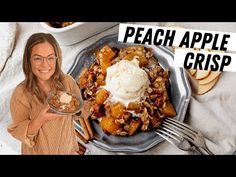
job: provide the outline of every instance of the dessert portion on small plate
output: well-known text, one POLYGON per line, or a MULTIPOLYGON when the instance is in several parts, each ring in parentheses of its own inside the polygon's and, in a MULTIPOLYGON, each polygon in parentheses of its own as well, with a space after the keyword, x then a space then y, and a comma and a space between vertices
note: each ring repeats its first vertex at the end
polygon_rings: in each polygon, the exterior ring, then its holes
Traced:
POLYGON ((67 114, 75 114, 79 112, 82 106, 82 104, 81 100, 78 95, 65 91, 57 91, 52 93, 51 93, 48 98, 48 103, 50 107, 53 112, 66 115, 67 114))

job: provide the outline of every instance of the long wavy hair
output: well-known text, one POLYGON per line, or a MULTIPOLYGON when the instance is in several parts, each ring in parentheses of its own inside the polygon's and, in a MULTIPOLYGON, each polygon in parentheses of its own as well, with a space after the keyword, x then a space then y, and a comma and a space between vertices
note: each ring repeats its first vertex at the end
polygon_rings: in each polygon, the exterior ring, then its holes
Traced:
POLYGON ((64 74, 61 69, 62 59, 62 54, 61 49, 58 43, 54 37, 51 34, 47 33, 36 33, 32 35, 31 35, 27 41, 24 51, 23 58, 23 69, 25 76, 25 78, 24 83, 27 90, 31 93, 36 96, 41 103, 44 103, 46 99, 46 93, 43 92, 38 85, 36 76, 33 74, 32 69, 31 63, 30 61, 32 49, 35 45, 42 43, 48 42, 53 47, 55 54, 57 58, 56 62, 55 71, 53 75, 51 77, 51 89, 56 90, 63 90, 64 88, 62 81, 64 77, 64 74))

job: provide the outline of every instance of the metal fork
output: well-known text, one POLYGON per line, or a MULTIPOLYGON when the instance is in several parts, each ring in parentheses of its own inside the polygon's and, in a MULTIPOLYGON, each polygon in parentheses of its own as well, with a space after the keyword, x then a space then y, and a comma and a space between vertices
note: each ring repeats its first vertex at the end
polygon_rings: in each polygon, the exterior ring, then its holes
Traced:
POLYGON ((184 123, 171 118, 165 118, 162 123, 161 126, 166 128, 164 129, 168 129, 170 130, 176 134, 177 134, 187 140, 200 149, 202 149, 207 153, 211 155, 214 155, 214 153, 210 151, 208 147, 206 146, 205 139, 201 132, 194 129, 188 125, 184 123))
POLYGON ((192 145, 191 145, 189 141, 188 141, 179 134, 178 134, 170 129, 165 127, 161 125, 156 129, 155 128, 155 132, 160 136, 175 146, 184 151, 189 151, 194 152, 198 154, 203 154, 202 152, 198 150, 199 149, 192 145))

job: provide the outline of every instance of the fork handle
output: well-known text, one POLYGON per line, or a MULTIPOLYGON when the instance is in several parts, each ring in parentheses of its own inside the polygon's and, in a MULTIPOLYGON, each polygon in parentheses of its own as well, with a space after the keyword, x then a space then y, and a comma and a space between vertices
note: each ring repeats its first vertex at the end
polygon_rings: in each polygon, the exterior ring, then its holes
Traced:
POLYGON ((215 154, 211 152, 208 148, 202 147, 198 147, 198 148, 202 155, 215 155, 215 154))
POLYGON ((214 154, 210 151, 210 150, 203 147, 192 146, 191 149, 191 151, 198 153, 198 155, 216 155, 214 154))
POLYGON ((197 153, 197 155, 207 155, 201 151, 198 147, 194 146, 191 147, 192 151, 193 151, 197 153))
POLYGON ((210 151, 207 147, 203 147, 201 148, 205 150, 204 151, 208 153, 208 155, 216 155, 214 153, 210 151))

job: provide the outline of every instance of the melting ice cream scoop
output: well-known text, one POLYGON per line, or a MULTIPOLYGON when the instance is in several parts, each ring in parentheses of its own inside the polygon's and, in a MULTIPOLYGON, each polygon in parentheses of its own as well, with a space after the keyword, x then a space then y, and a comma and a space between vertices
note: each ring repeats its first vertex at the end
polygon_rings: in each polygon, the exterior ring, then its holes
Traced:
POLYGON ((68 94, 65 92, 63 92, 60 96, 60 102, 62 103, 69 104, 72 99, 72 96, 68 94))
POLYGON ((139 62, 136 58, 131 61, 125 60, 121 60, 121 61, 107 68, 107 72, 105 89, 111 92, 111 101, 116 102, 120 102, 126 106, 127 107, 130 102, 140 101, 143 96, 145 91, 148 87, 150 83, 147 73, 142 69, 139 66, 139 62))

